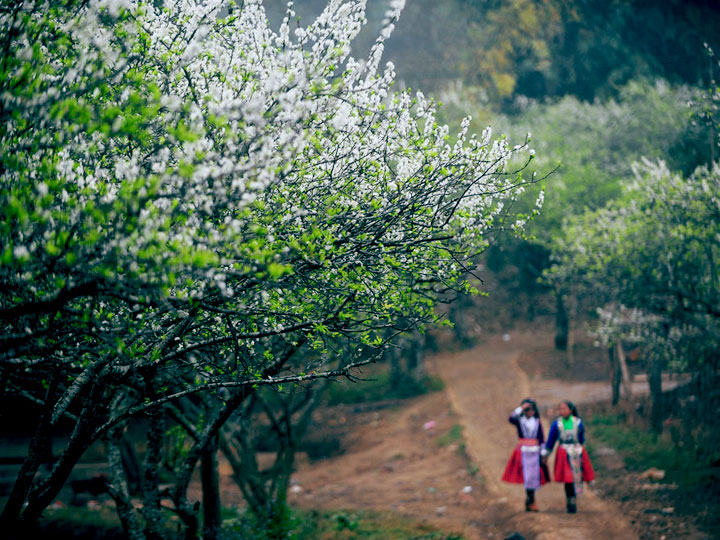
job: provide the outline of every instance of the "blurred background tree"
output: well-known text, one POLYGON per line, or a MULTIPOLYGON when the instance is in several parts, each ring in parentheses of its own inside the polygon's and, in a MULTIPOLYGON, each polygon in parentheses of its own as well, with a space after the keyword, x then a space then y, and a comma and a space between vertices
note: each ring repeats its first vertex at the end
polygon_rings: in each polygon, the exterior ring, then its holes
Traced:
MULTIPOLYGON (((673 84, 700 84, 709 82, 708 64, 703 51, 704 42, 717 50, 720 46, 720 5, 712 0, 670 0, 659 3, 645 0, 444 0, 409 0, 392 39, 388 42, 385 58, 395 63, 399 79, 409 86, 432 90, 440 89, 452 80, 461 79, 465 84, 482 86, 492 105, 506 111, 512 110, 514 101, 519 96, 540 99, 570 95, 586 101, 601 98, 617 97, 630 80, 640 78, 662 78, 673 84)), ((389 5, 389 0, 368 0, 368 25, 354 45, 359 56, 369 48, 389 5)), ((307 22, 324 7, 324 0, 305 0, 294 6, 302 20, 307 22)), ((267 0, 268 16, 279 24, 285 8, 285 0, 267 0)))

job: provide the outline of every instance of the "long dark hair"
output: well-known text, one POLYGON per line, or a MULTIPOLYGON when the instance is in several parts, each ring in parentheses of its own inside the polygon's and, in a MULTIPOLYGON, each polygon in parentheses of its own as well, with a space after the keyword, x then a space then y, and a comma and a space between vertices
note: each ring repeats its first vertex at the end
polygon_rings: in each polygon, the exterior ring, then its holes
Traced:
POLYGON ((563 402, 567 405, 571 412, 571 415, 579 418, 580 416, 577 409, 575 405, 572 401, 567 400, 563 400, 563 402))
POLYGON ((535 401, 529 398, 527 398, 521 401, 521 407, 526 404, 529 404, 533 409, 534 413, 534 417, 539 418, 540 418, 539 410, 535 401))

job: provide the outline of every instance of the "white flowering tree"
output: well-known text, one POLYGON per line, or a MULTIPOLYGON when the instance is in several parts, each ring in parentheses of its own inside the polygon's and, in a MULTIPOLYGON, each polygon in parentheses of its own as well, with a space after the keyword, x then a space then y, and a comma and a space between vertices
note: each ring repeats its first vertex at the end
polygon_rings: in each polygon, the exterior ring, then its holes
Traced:
POLYGON ((675 368, 697 370, 716 365, 716 353, 720 340, 720 286, 717 262, 720 252, 720 168, 716 162, 709 168, 699 168, 688 179, 668 170, 664 163, 645 161, 635 167, 635 182, 630 185, 623 199, 605 208, 572 220, 554 249, 555 264, 551 269, 550 277, 562 283, 593 292, 594 301, 601 307, 597 335, 608 342, 627 337, 643 342, 644 354, 649 360, 650 382, 653 401, 652 424, 658 432, 662 427, 662 400, 661 371, 669 361, 675 368))
POLYGON ((100 439, 107 443, 111 490, 128 537, 157 536, 163 524, 159 475, 167 417, 185 427, 191 441, 173 470, 173 488, 166 494, 191 538, 199 532, 199 513, 186 494, 197 460, 212 460, 222 425, 259 388, 351 375, 353 368, 373 360, 393 335, 433 322, 438 293, 465 288, 462 278, 474 256, 487 246, 487 233, 509 223, 505 210, 524 187, 523 175, 506 171, 510 158, 527 147, 468 133, 468 118, 452 143, 448 127, 435 123, 435 106, 420 93, 392 92, 393 66, 379 67, 384 44, 403 5, 395 1, 368 59, 354 59, 349 45, 364 23, 364 1, 332 0, 311 26, 294 28, 292 6, 278 31, 270 29, 260 2, 181 1, 151 2, 39 0, 2 6, 0 185, 0 368, 5 391, 35 403, 41 411, 36 433, 2 517, 8 527, 34 521, 55 497, 85 449, 100 439), (130 499, 119 458, 124 425, 131 417, 149 418, 140 514, 130 499), (42 450, 60 420, 70 418, 76 427, 46 474, 40 468, 42 450), (191 405, 205 411, 194 422, 183 412, 191 405))

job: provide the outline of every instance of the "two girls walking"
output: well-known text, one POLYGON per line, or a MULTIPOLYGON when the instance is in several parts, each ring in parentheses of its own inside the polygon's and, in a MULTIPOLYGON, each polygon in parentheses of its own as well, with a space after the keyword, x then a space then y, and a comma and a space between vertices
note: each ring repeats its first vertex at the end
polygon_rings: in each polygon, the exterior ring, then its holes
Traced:
POLYGON ((559 415, 551 425, 547 440, 545 442, 542 424, 536 403, 530 399, 524 399, 510 416, 508 421, 517 427, 519 441, 510 457, 502 478, 506 482, 524 484, 526 491, 525 510, 530 512, 539 510, 535 498, 535 491, 551 479, 546 466, 548 456, 559 441, 555 459, 554 476, 555 481, 563 483, 567 500, 567 513, 577 512, 577 497, 582 491, 582 483, 594 481, 594 471, 588 455, 584 448, 585 436, 584 426, 575 406, 569 401, 560 402, 558 409, 559 415))

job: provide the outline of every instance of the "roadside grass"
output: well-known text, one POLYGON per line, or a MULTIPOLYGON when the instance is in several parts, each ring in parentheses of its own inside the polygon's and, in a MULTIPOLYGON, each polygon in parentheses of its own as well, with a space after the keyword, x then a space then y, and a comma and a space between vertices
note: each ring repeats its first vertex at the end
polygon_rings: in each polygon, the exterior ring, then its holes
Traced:
MULTIPOLYGON (((311 511, 293 511, 293 528, 286 538, 294 540, 462 540, 465 538, 458 534, 445 532, 429 525, 420 523, 391 512, 362 511, 313 510, 311 511)), ((251 528, 250 523, 240 517, 233 522, 227 523, 223 528, 223 538, 229 540, 272 540, 262 533, 251 528)))
POLYGON ((591 415, 586 421, 590 435, 588 443, 589 452, 593 452, 593 437, 616 449, 623 458, 627 467, 634 471, 642 471, 652 467, 666 471, 665 482, 672 482, 683 488, 690 490, 702 487, 707 482, 709 465, 702 460, 695 448, 679 446, 673 439, 672 433, 667 430, 659 435, 649 431, 643 427, 626 424, 624 412, 591 415))
POLYGON ((586 421, 592 437, 588 442, 588 449, 592 453, 593 449, 592 438, 596 438, 617 450, 623 458, 628 468, 635 471, 639 471, 653 467, 666 471, 668 480, 690 488, 694 486, 692 479, 686 474, 697 467, 697 456, 692 456, 693 452, 677 447, 673 442, 669 433, 663 433, 659 435, 638 427, 626 425, 623 421, 624 414, 595 415, 586 421))
MULTIPOLYGON (((690 418, 686 427, 669 421, 662 434, 650 432, 647 420, 627 405, 613 408, 608 404, 598 404, 591 407, 584 418, 589 434, 587 446, 591 456, 600 443, 614 448, 623 459, 626 472, 641 472, 653 468, 664 471, 666 476, 660 481, 653 482, 649 479, 643 482, 668 487, 658 491, 638 491, 636 482, 627 482, 627 477, 617 484, 617 496, 622 502, 639 497, 653 502, 657 507, 672 507, 677 518, 688 520, 701 530, 711 533, 707 538, 720 538, 720 462, 717 457, 717 444, 707 444, 708 439, 716 435, 715 429, 706 419, 690 418), (696 438, 688 434, 687 427, 691 427, 694 431, 696 438)), ((657 526, 658 522, 644 523, 648 530, 657 526)))
MULTIPOLYGON (((289 514, 288 532, 280 536, 271 536, 259 529, 247 515, 235 509, 223 508, 223 526, 219 538, 225 540, 319 540, 465 540, 462 535, 440 530, 432 526, 424 524, 391 512, 320 510, 307 511, 291 510, 289 514)), ((125 536, 113 508, 94 510, 83 508, 64 508, 49 511, 46 516, 31 533, 35 537, 65 540, 122 540, 125 536)), ((167 538, 175 538, 177 533, 168 521, 167 538)))

